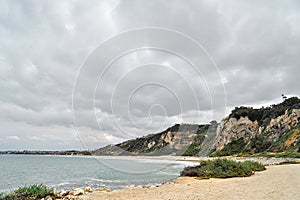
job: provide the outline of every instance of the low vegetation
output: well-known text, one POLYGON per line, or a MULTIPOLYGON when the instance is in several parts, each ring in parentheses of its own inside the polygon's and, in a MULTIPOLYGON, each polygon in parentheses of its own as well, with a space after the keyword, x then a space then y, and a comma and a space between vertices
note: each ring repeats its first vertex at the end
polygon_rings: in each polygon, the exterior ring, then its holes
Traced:
POLYGON ((40 199, 52 194, 52 190, 46 186, 42 184, 35 184, 37 185, 32 185, 18 188, 18 189, 14 191, 7 194, 3 193, 0 193, 0 200, 19 200, 36 199, 40 199))
POLYGON ((300 161, 283 161, 285 162, 281 162, 277 165, 282 165, 295 164, 300 164, 300 161))
POLYGON ((237 107, 231 112, 230 117, 234 118, 239 119, 246 116, 252 121, 256 121, 261 125, 267 125, 271 120, 272 119, 284 114, 286 110, 291 111, 291 108, 295 109, 299 109, 300 107, 300 99, 297 97, 290 97, 292 98, 285 99, 282 103, 275 105, 275 104, 268 107, 257 109, 255 109, 251 107, 247 107, 241 106, 242 107, 237 107))
POLYGON ((226 145, 223 149, 219 150, 218 150, 214 152, 209 155, 211 157, 216 157, 225 156, 234 155, 242 152, 244 149, 246 145, 246 144, 243 139, 244 138, 239 138, 241 139, 235 140, 226 145))
POLYGON ((181 176, 189 176, 203 178, 220 178, 241 177, 245 177, 253 175, 255 171, 262 171, 266 169, 265 166, 257 162, 249 161, 237 162, 232 160, 224 159, 214 159, 216 160, 200 161, 200 166, 187 167, 181 172, 181 176))

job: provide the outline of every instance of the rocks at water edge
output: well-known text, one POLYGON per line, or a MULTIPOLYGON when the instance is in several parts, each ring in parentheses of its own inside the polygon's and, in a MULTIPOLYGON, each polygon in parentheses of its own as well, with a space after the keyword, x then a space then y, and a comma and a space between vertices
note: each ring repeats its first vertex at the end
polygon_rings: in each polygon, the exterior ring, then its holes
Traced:
POLYGON ((85 187, 84 190, 85 193, 89 193, 93 192, 92 188, 88 186, 89 187, 85 187))
POLYGON ((69 192, 69 195, 76 196, 83 195, 84 194, 84 190, 80 188, 75 188, 74 190, 69 192))
MULTIPOLYGON (((48 196, 42 199, 43 200, 78 200, 80 195, 89 194, 87 193, 92 193, 94 190, 90 187, 88 186, 83 189, 81 188, 76 188, 72 190, 66 191, 68 190, 65 190, 57 191, 56 188, 54 188, 52 194, 54 195, 48 196)), ((96 188, 95 191, 111 192, 111 189, 103 187, 99 187, 101 188, 96 188)))
POLYGON ((59 194, 61 195, 59 196, 66 196, 69 192, 70 191, 61 190, 59 194))

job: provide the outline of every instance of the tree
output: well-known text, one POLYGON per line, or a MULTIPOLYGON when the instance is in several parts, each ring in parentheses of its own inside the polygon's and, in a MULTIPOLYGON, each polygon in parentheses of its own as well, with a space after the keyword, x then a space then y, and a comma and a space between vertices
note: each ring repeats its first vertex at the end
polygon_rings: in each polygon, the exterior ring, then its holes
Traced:
POLYGON ((287 98, 284 94, 281 95, 283 99, 284 102, 287 98))

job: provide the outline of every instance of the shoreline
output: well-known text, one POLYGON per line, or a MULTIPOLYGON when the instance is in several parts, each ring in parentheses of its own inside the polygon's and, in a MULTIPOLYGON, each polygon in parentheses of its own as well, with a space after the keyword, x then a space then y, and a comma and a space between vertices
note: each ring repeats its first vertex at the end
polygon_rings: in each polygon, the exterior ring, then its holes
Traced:
POLYGON ((300 164, 289 164, 285 165, 277 165, 267 166, 267 171, 257 172, 252 176, 248 177, 239 177, 223 179, 218 179, 214 178, 210 179, 200 179, 192 177, 180 177, 170 182, 164 183, 156 186, 144 187, 137 186, 133 187, 128 187, 120 190, 106 191, 96 191, 80 196, 79 199, 84 200, 109 199, 139 199, 143 200, 154 199, 171 199, 175 200, 184 199, 242 199, 268 199, 300 199, 298 192, 298 187, 300 183, 300 164))
POLYGON ((0 154, 1 155, 6 155, 27 156, 33 156, 54 157, 60 157, 81 158, 89 158, 116 159, 138 159, 151 160, 180 161, 184 161, 193 163, 194 162, 199 162, 203 160, 213 160, 218 158, 231 159, 229 160, 242 161, 249 160, 253 161, 260 162, 265 165, 271 165, 278 164, 281 162, 293 161, 297 161, 300 162, 300 158, 284 157, 265 157, 261 156, 255 157, 245 157, 229 156, 215 157, 211 157, 205 156, 207 157, 185 156, 171 156, 167 155, 159 156, 139 156, 141 155, 135 156, 121 156, 91 155, 74 155, 44 154, 0 154))
MULTIPOLYGON (((217 158, 204 157, 200 157, 178 156, 86 156, 72 155, 74 156, 68 155, 36 155, 39 156, 60 157, 64 157, 79 158, 79 157, 101 159, 137 159, 150 160, 167 161, 182 162, 186 162, 188 167, 196 164, 197 163, 201 160, 210 160, 217 159, 217 158)), ((284 162, 296 161, 300 162, 300 158, 276 158, 270 157, 272 158, 260 157, 235 157, 230 156, 226 157, 220 157, 223 158, 229 159, 237 161, 251 160, 254 161, 259 162, 265 165, 275 165, 284 162)), ((141 188, 151 188, 158 187, 165 184, 170 184, 167 182, 161 182, 163 183, 159 183, 151 185, 138 185, 132 186, 134 185, 124 185, 124 187, 119 189, 112 189, 111 187, 107 186, 106 188, 113 191, 117 191, 122 190, 128 188, 132 188, 136 187, 141 188)), ((181 178, 178 173, 178 177, 171 181, 171 182, 175 181, 179 178, 180 179, 181 178)), ((66 189, 70 191, 75 188, 68 188, 66 189)), ((88 186, 89 185, 82 185, 81 188, 88 186)), ((57 187, 54 184, 53 188, 57 187)))
MULTIPOLYGON (((259 162, 265 165, 274 165, 278 164, 282 162, 296 161, 300 162, 300 158, 282 157, 277 158, 275 157, 241 157, 233 156, 211 157, 207 157, 185 156, 134 156, 117 156, 87 155, 28 155, 30 156, 40 156, 59 157, 80 158, 92 158, 99 159, 97 158, 106 159, 132 159, 151 160, 172 161, 181 161, 193 163, 202 161, 203 160, 212 160, 220 158, 223 159, 228 159, 236 161, 242 161, 249 160, 259 162)), ((9 154, 12 155, 21 155, 19 154, 9 154)))

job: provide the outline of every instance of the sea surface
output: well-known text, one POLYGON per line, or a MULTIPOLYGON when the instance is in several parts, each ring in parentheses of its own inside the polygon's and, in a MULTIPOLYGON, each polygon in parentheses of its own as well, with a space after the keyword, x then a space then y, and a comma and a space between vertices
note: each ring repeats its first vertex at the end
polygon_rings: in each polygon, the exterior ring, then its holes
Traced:
POLYGON ((90 186, 94 188, 99 187, 107 187, 113 189, 120 189, 132 185, 150 186, 170 181, 178 177, 182 169, 187 166, 192 164, 188 162, 163 160, 153 159, 149 159, 110 157, 58 156, 21 155, 0 155, 0 192, 7 192, 22 186, 42 183, 50 187, 55 187, 59 190, 64 189, 70 189, 80 187, 90 186))

